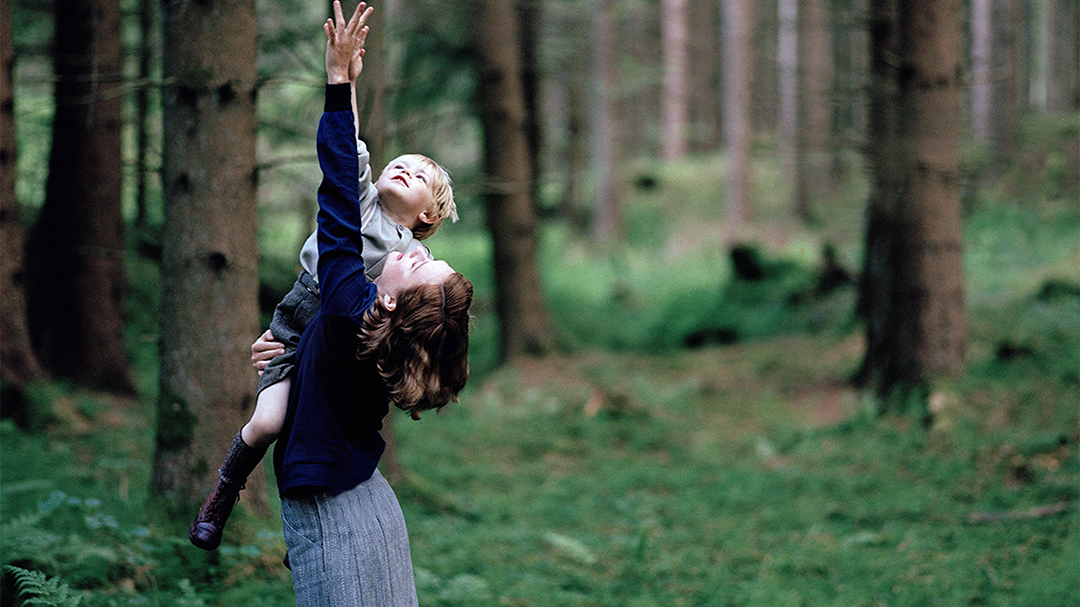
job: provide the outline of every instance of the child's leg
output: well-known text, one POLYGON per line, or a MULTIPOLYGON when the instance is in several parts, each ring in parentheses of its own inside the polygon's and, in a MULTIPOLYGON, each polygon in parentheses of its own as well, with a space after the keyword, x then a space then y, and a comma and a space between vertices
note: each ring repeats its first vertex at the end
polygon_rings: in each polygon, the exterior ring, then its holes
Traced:
POLYGON ((291 377, 287 377, 263 389, 258 395, 255 409, 250 420, 241 430, 241 435, 244 443, 255 448, 266 449, 271 443, 275 441, 282 428, 287 410, 291 377))
POLYGON ((212 551, 220 544, 224 526, 248 477, 263 457, 268 447, 277 437, 283 425, 287 407, 289 389, 292 381, 287 377, 279 382, 266 387, 259 394, 252 418, 236 435, 223 464, 219 470, 219 478, 200 510, 189 530, 189 538, 195 546, 212 551))

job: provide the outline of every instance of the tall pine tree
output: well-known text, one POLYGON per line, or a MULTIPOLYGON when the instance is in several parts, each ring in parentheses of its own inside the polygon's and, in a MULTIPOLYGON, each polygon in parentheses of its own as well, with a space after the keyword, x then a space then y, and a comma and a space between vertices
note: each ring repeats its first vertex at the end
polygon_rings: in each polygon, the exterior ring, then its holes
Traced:
MULTIPOLYGON (((256 21, 254 0, 165 1, 162 5, 164 89, 163 93, 164 139, 162 179, 164 191, 160 387, 152 493, 176 515, 192 516, 216 478, 216 467, 253 407, 255 378, 249 364, 251 340, 258 335, 257 299, 258 273, 256 190, 256 21)), ((245 497, 260 510, 266 510, 264 474, 252 474, 245 497)))

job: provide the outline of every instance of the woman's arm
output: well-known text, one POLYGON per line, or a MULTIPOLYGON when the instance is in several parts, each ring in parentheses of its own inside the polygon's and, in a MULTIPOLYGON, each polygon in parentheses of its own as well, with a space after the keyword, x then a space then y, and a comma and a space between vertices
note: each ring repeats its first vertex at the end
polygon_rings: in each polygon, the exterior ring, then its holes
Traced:
POLYGON ((349 22, 345 24, 339 1, 334 1, 335 19, 328 20, 324 27, 327 37, 326 65, 328 77, 324 113, 320 121, 317 138, 317 151, 323 179, 318 191, 319 210, 318 219, 319 268, 322 308, 325 312, 352 317, 358 320, 374 300, 376 289, 363 275, 361 224, 359 205, 359 171, 355 121, 352 109, 351 65, 355 56, 363 56, 356 48, 362 46, 367 30, 365 23, 373 10, 360 3, 349 22))

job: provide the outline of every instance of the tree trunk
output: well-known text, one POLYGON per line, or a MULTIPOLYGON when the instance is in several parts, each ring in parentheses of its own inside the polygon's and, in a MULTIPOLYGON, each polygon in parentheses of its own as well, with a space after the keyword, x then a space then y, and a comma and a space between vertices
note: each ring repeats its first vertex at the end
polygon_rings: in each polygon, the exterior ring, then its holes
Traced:
MULTIPOLYGON (((872 84, 870 90, 870 142, 868 147, 873 185, 868 214, 867 245, 860 306, 866 320, 867 350, 859 380, 881 398, 881 412, 898 411, 913 396, 924 396, 934 380, 955 374, 962 369, 966 337, 960 231, 959 176, 959 95, 961 80, 959 5, 958 0, 897 0, 872 4, 871 25, 872 84)), ((924 399, 919 412, 926 413, 924 399)))
POLYGON ((972 133, 976 141, 989 146, 991 153, 991 164, 987 177, 993 179, 1015 146, 1016 124, 1016 66, 1013 55, 1016 47, 1016 27, 1014 23, 1017 11, 1014 0, 973 0, 971 6, 972 69, 971 106, 972 133))
POLYGON ((714 153, 721 146, 723 121, 721 109, 720 95, 716 94, 723 71, 722 47, 719 22, 720 14, 714 2, 707 0, 688 0, 690 13, 689 56, 694 60, 687 62, 691 82, 689 86, 688 149, 692 152, 714 153))
POLYGON ((1047 10, 1050 26, 1042 33, 1050 40, 1046 60, 1046 69, 1047 73, 1045 111, 1055 114, 1071 113, 1080 110, 1080 43, 1080 3, 1075 0, 1048 0, 1047 10))
POLYGON ((979 142, 986 142, 990 140, 992 97, 992 80, 994 71, 992 50, 993 46, 992 15, 993 0, 971 0, 970 34, 971 40, 971 84, 970 88, 971 120, 971 128, 974 139, 979 142))
MULTIPOLYGON (((215 481, 216 470, 238 429, 246 420, 254 403, 255 380, 249 364, 251 339, 258 334, 257 305, 258 272, 255 157, 256 37, 255 0, 214 0, 207 2, 168 0, 162 4, 165 86, 163 93, 164 137, 163 162, 164 212, 161 315, 161 374, 152 493, 169 513, 189 517, 215 481)), ((267 512, 264 475, 257 472, 249 478, 245 499, 260 512, 267 512)))
POLYGON ((832 179, 832 134, 834 111, 832 41, 830 19, 823 0, 804 0, 801 18, 800 55, 803 61, 802 72, 802 131, 803 152, 806 157, 801 168, 806 172, 800 181, 806 184, 810 196, 802 200, 803 206, 797 208, 797 216, 805 221, 811 219, 813 214, 812 203, 830 194, 835 188, 832 179))
POLYGON ((806 156, 803 135, 802 103, 801 94, 803 77, 799 50, 802 30, 799 26, 801 13, 799 0, 779 0, 779 12, 778 61, 780 68, 779 92, 780 96, 779 127, 782 180, 791 196, 791 207, 796 217, 805 218, 808 207, 808 194, 804 167, 806 156))
POLYGON ((136 226, 145 226, 148 220, 147 209, 148 188, 147 184, 150 177, 147 160, 149 151, 149 129, 148 118, 150 107, 150 82, 152 77, 154 28, 157 0, 138 0, 139 28, 138 69, 139 82, 135 94, 135 103, 136 159, 135 168, 136 190, 135 202, 136 214, 134 222, 136 226))
POLYGON ((725 53, 726 60, 725 83, 725 141, 729 159, 727 215, 730 221, 740 225, 750 219, 750 150, 752 142, 752 127, 751 100, 753 5, 749 0, 725 0, 725 53))
POLYGON ((667 160, 679 159, 686 155, 687 141, 688 92, 687 88, 688 54, 688 0, 662 0, 661 4, 662 16, 661 20, 662 40, 661 45, 664 66, 663 73, 661 130, 661 157, 667 160))
POLYGON ((485 169, 487 177, 485 200, 488 226, 492 236, 497 312, 500 323, 500 359, 504 361, 523 354, 540 355, 552 348, 550 325, 540 285, 540 274, 537 265, 537 241, 535 208, 533 203, 526 105, 522 91, 521 54, 516 16, 511 0, 483 0, 479 5, 478 22, 486 25, 477 29, 476 43, 480 77, 478 94, 480 115, 484 133, 485 169))
MULTIPOLYGON (((13 90, 14 59, 11 34, 11 2, 5 2, 0 8, 0 128, 0 293, 4 293, 0 300, 0 377, 19 390, 28 381, 40 376, 41 371, 31 345, 26 314, 27 310, 24 290, 23 249, 25 232, 20 217, 20 207, 16 198, 15 175, 16 155, 13 90)), ((11 416, 19 413, 13 409, 21 399, 4 400, 4 416, 11 416)))
POLYGON ((530 170, 530 182, 532 186, 532 196, 535 203, 539 191, 540 157, 542 145, 542 132, 540 122, 540 68, 538 64, 536 29, 542 18, 540 1, 536 0, 516 0, 515 7, 520 35, 519 39, 522 85, 522 93, 525 106, 525 118, 530 170))
POLYGON ((628 67, 614 72, 617 76, 615 88, 618 92, 613 98, 615 105, 615 113, 621 118, 616 123, 616 147, 623 157, 657 157, 659 138, 654 135, 657 125, 645 126, 644 122, 655 123, 661 115, 661 79, 656 77, 644 78, 637 74, 644 73, 661 74, 661 52, 656 42, 660 28, 659 11, 652 4, 640 3, 623 3, 616 1, 611 4, 611 19, 614 45, 609 47, 619 65, 628 67))
POLYGON ((836 148, 845 149, 863 145, 865 141, 866 118, 867 54, 868 49, 866 20, 868 0, 854 0, 841 11, 834 23, 836 37, 834 49, 838 109, 834 133, 838 140, 834 143, 836 148))
POLYGON ((611 242, 618 238, 622 231, 621 220, 620 191, 616 172, 618 143, 618 117, 616 87, 617 81, 617 70, 614 58, 615 32, 613 0, 598 0, 594 9, 593 64, 593 77, 596 83, 595 99, 591 105, 592 109, 593 164, 599 189, 597 193, 595 211, 593 216, 592 235, 598 242, 611 242))
POLYGON ((589 156, 589 143, 590 139, 589 124, 589 110, 593 97, 590 93, 591 79, 586 69, 581 67, 588 65, 589 48, 581 48, 571 56, 577 61, 564 65, 567 76, 565 80, 566 92, 566 128, 564 152, 561 156, 561 166, 565 167, 565 186, 560 204, 562 216, 570 222, 579 234, 586 234, 588 230, 589 205, 585 202, 587 177, 592 160, 589 156))
POLYGON ((121 14, 119 0, 74 0, 56 3, 54 60, 56 77, 55 95, 56 103, 45 201, 29 243, 27 263, 29 274, 27 301, 31 339, 41 363, 56 376, 70 379, 81 385, 130 393, 134 391, 123 340, 124 264, 124 232, 121 208, 121 107, 123 88, 121 60, 121 14))
POLYGON ((1017 23, 1019 16, 1019 8, 1016 0, 994 0, 993 27, 993 37, 994 43, 992 52, 994 72, 992 78, 992 116, 990 138, 995 164, 1000 168, 1012 156, 1016 146, 1019 113, 1018 96, 1019 62, 1017 61, 1019 28, 1017 23))

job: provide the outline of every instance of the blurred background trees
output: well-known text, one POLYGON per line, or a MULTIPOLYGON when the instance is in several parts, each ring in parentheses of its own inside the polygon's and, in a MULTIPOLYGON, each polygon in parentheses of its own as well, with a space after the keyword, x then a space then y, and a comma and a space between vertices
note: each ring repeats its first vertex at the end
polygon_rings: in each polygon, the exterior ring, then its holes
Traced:
POLYGON ((125 294, 124 259, 124 224, 121 210, 122 168, 121 131, 125 84, 123 70, 122 17, 119 0, 81 0, 55 4, 55 38, 52 44, 54 72, 54 108, 45 196, 25 250, 27 315, 31 339, 40 360, 55 376, 85 385, 129 392, 135 390, 125 354, 122 314, 125 294))
POLYGON ((476 30, 477 75, 477 103, 484 143, 484 197, 487 222, 492 241, 497 312, 501 330, 499 357, 503 360, 524 354, 541 355, 549 351, 554 344, 541 289, 537 255, 538 240, 533 186, 535 150, 530 144, 530 125, 534 124, 526 94, 535 87, 525 88, 523 77, 524 37, 514 4, 509 0, 480 0, 474 20, 486 26, 476 30))
MULTIPOLYGON (((462 221, 444 228, 487 252, 490 265, 474 269, 478 313, 496 312, 476 338, 498 344, 485 364, 572 346, 581 333, 605 329, 595 321, 584 329, 552 320, 559 309, 574 308, 540 265, 546 237, 593 264, 572 271, 620 272, 634 264, 633 246, 651 264, 701 249, 721 258, 760 238, 763 209, 783 209, 779 222, 815 229, 835 213, 840 191, 857 183, 864 153, 872 186, 863 194, 867 218, 841 256, 862 268, 861 312, 867 335, 866 360, 859 378, 883 394, 892 390, 891 376, 920 388, 934 373, 961 370, 964 332, 958 241, 965 206, 979 192, 1030 187, 1033 180, 1066 193, 1080 180, 1077 0, 932 2, 681 0, 645 3, 628 0, 486 0, 474 3, 378 4, 361 96, 361 125, 377 168, 401 151, 422 151, 444 164, 453 175, 462 221), (694 173, 696 186, 681 193, 686 207, 706 209, 706 218, 683 222, 627 204, 680 170, 694 173), (939 57, 917 54, 925 9, 950 15, 939 57), (1028 128, 1054 133, 1047 148, 1020 156, 1016 144, 1028 128)), ((4 247, 17 242, 20 229, 36 234, 24 260, 4 249, 4 382, 13 381, 38 358, 44 371, 80 384, 132 388, 122 350, 160 344, 158 399, 164 427, 158 438, 161 457, 199 475, 229 439, 185 432, 214 422, 235 432, 252 395, 247 347, 258 331, 256 296, 264 314, 290 285, 299 243, 313 229, 318 171, 312 144, 321 104, 323 40, 318 28, 330 4, 285 0, 162 4, 163 20, 147 0, 85 0, 47 3, 13 0, 0 9, 10 15, 13 79, 13 136, 4 130, 4 247), (134 319, 158 302, 130 301, 123 310, 124 267, 131 280, 161 280, 160 329, 133 336, 134 319), (27 297, 34 353, 8 354, 18 342, 21 288, 27 297), (209 6, 233 15, 220 39, 194 14, 209 6)), ((729 338, 722 313, 706 310, 702 320, 675 313, 655 332, 665 344, 729 338)), ((613 284, 614 322, 638 322, 640 295, 626 278, 584 277, 582 283, 613 284)), ((703 301, 719 298, 720 270, 702 266, 703 301)), ((162 476, 156 482, 164 495, 193 481, 162 476)), ((457 255, 441 234, 431 240, 437 255, 457 255)), ((750 276, 769 270, 748 254, 750 276)))
POLYGON ((15 195, 16 149, 13 89, 13 71, 14 65, 10 2, 0 8, 0 123, 0 289, 4 294, 0 301, 0 376, 13 392, 20 391, 26 383, 41 376, 41 371, 31 344, 26 312, 25 294, 22 286, 25 233, 20 206, 15 195))

